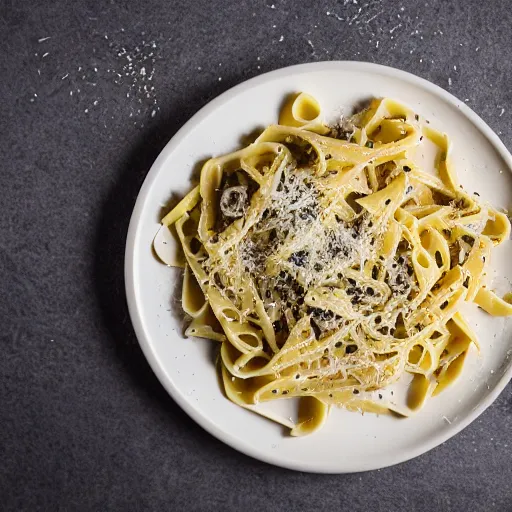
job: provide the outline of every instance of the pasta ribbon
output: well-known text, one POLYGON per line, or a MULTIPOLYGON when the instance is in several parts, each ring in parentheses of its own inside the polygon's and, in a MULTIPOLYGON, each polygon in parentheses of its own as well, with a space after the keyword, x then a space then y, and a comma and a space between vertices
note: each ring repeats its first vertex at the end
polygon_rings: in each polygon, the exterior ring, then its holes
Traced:
POLYGON ((209 160, 202 168, 199 185, 162 219, 162 226, 154 240, 155 251, 165 263, 185 266, 181 304, 190 321, 185 334, 220 341, 220 365, 226 397, 239 406, 287 426, 292 436, 308 435, 323 427, 333 406, 353 411, 409 416, 453 383, 461 373, 472 345, 479 348, 477 338, 458 310, 463 302, 473 302, 493 316, 512 316, 511 294, 501 298, 483 284, 493 250, 511 235, 508 216, 464 192, 458 183, 448 135, 421 123, 419 115, 391 98, 374 99, 367 108, 332 128, 324 123, 319 102, 307 93, 295 93, 286 99, 277 124, 267 127, 254 143, 235 152, 209 160), (286 420, 261 408, 266 401, 298 398, 298 421, 286 420), (438 148, 433 172, 428 172, 416 163, 424 136, 438 148), (391 385, 410 381, 404 405, 384 398, 381 391, 391 385), (175 230, 186 264, 173 257, 165 246, 171 239, 171 230, 175 230))
POLYGON ((287 126, 297 127, 322 134, 326 134, 330 131, 323 123, 321 116, 321 107, 317 100, 312 96, 306 93, 298 93, 290 96, 286 101, 279 117, 279 124, 287 126))
POLYGON ((474 299, 475 303, 487 312, 493 316, 512 316, 512 303, 500 298, 493 292, 483 287, 478 290, 474 299))

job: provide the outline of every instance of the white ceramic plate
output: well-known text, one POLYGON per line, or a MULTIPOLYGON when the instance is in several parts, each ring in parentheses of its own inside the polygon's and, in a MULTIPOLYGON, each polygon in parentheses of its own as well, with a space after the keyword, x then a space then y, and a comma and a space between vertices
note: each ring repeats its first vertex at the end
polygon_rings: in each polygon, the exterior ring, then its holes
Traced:
MULTIPOLYGON (((340 473, 375 469, 405 461, 437 446, 464 428, 489 406, 512 376, 512 322, 500 318, 492 319, 472 305, 469 319, 481 341, 483 352, 472 351, 461 376, 451 388, 429 401, 417 415, 407 419, 358 414, 335 409, 321 432, 305 438, 287 437, 278 425, 239 407, 224 398, 214 365, 216 343, 210 341, 183 337, 176 292, 180 289, 181 272, 164 266, 152 255, 152 240, 159 227, 161 209, 173 194, 184 195, 191 187, 191 176, 200 161, 239 148, 241 137, 257 128, 276 122, 279 108, 286 94, 297 91, 307 91, 318 99, 328 117, 336 118, 341 111, 350 112, 357 103, 370 97, 389 96, 407 104, 437 127, 448 133, 453 141, 456 169, 466 190, 479 192, 482 198, 500 207, 512 206, 512 157, 491 129, 461 101, 435 85, 405 72, 373 64, 352 62, 326 62, 289 67, 260 76, 233 88, 210 103, 189 120, 168 144, 155 162, 142 187, 131 220, 127 241, 125 271, 128 303, 133 325, 144 353, 160 381, 174 399, 192 418, 213 435, 240 451, 272 464, 303 471, 340 473)), ((492 264, 497 276, 507 276, 507 263, 512 256, 509 243, 497 248, 492 264)), ((505 278, 496 277, 495 283, 500 291, 509 286, 505 278)))

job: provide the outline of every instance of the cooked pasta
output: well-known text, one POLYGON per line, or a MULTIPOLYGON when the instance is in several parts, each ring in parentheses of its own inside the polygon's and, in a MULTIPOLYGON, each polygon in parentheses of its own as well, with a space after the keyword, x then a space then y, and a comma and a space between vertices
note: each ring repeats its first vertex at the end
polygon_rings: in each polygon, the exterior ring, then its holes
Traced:
POLYGON ((410 414, 444 389, 460 374, 468 349, 478 341, 458 310, 462 302, 473 302, 492 315, 512 315, 509 297, 499 298, 483 281, 493 248, 509 237, 511 225, 506 215, 463 191, 453 168, 448 137, 430 127, 405 106, 387 98, 373 100, 368 108, 333 128, 322 123, 320 104, 307 93, 291 96, 283 108, 277 125, 268 126, 253 144, 233 153, 209 160, 202 169, 199 183, 162 221, 164 231, 174 225, 186 259, 182 299, 184 310, 192 320, 185 334, 220 341, 220 365, 226 396, 236 404, 250 409, 262 401, 299 397, 299 420, 291 426, 291 435, 307 435, 323 426, 332 405, 363 412, 410 414), (433 173, 418 167, 414 155, 427 139, 439 149, 433 173), (409 376, 406 404, 400 405, 382 397, 381 390, 409 376))

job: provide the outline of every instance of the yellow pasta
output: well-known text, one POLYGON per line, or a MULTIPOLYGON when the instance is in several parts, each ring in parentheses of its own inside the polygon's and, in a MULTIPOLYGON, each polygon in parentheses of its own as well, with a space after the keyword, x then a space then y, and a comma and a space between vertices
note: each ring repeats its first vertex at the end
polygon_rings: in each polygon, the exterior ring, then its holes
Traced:
POLYGON ((326 134, 329 130, 322 121, 321 114, 321 109, 320 105, 316 99, 307 93, 291 94, 285 102, 279 117, 279 124, 289 126, 298 127, 319 133, 326 134))
POLYGON ((323 124, 319 102, 304 92, 286 99, 277 125, 269 126, 253 144, 236 152, 209 160, 202 169, 200 183, 162 220, 163 228, 175 228, 186 260, 182 297, 183 309, 192 320, 185 333, 221 342, 219 359, 226 396, 235 403, 288 426, 293 437, 310 434, 323 426, 332 407, 381 414, 395 412, 407 417, 451 384, 460 374, 470 346, 478 342, 458 310, 462 302, 469 300, 494 316, 512 316, 510 294, 502 300, 482 283, 494 247, 510 236, 510 223, 506 215, 478 202, 458 185, 447 135, 423 125, 412 110, 388 98, 373 100, 368 108, 334 128, 323 124), (288 398, 299 398, 297 423, 258 410, 258 403, 288 398), (413 156, 425 136, 438 147, 434 174, 418 167, 413 156), (410 381, 405 406, 384 399, 379 391, 409 375, 410 381))

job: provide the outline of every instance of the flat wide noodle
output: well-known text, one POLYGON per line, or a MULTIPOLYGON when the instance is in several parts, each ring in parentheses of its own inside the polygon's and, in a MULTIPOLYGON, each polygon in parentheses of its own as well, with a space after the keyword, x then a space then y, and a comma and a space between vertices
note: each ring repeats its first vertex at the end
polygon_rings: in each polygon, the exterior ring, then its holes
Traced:
MULTIPOLYGON (((382 414, 394 411, 405 417, 420 409, 429 398, 438 394, 459 376, 470 347, 478 342, 458 310, 463 301, 473 301, 493 316, 512 315, 510 296, 502 300, 483 284, 493 247, 509 237, 511 225, 506 215, 466 194, 457 182, 448 136, 425 125, 409 108, 387 98, 372 101, 368 108, 332 129, 323 123, 318 100, 303 92, 287 98, 277 125, 269 126, 253 144, 236 152, 209 160, 202 169, 200 183, 162 221, 163 227, 175 227, 186 261, 182 306, 192 320, 185 333, 222 342, 220 362, 226 396, 236 404, 257 412, 257 403, 289 398, 300 398, 297 424, 264 414, 289 427, 293 436, 308 435, 323 426, 333 405, 349 410, 382 414), (412 158, 426 137, 438 147, 434 174, 418 167, 412 158), (384 399, 380 391, 409 374, 411 382, 404 406, 384 399)), ((163 234, 156 237, 157 253, 166 261, 163 234)))

